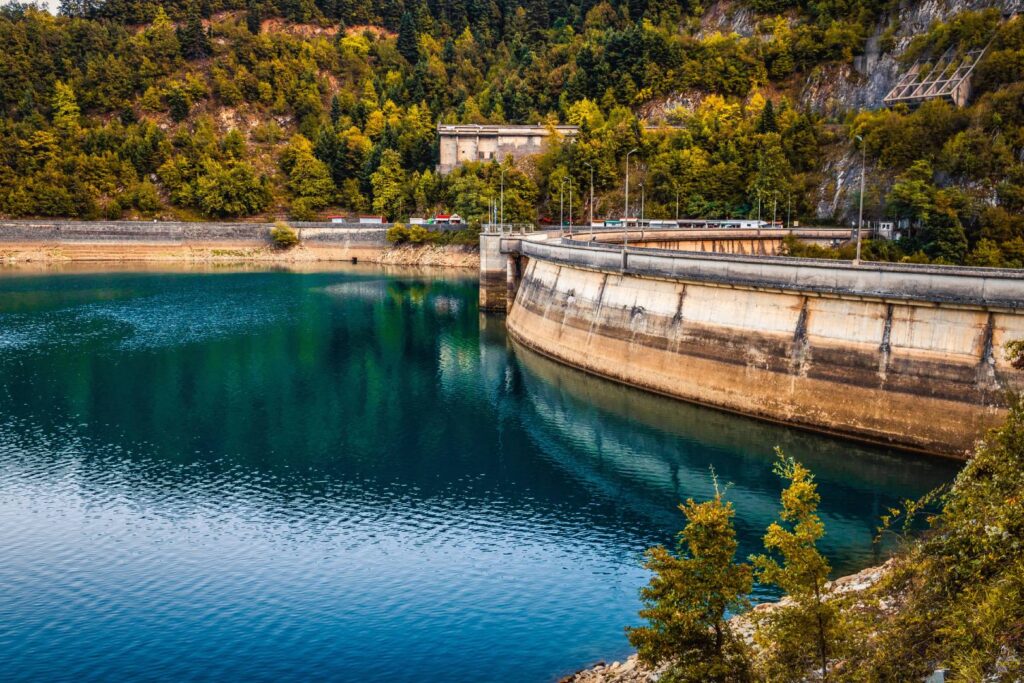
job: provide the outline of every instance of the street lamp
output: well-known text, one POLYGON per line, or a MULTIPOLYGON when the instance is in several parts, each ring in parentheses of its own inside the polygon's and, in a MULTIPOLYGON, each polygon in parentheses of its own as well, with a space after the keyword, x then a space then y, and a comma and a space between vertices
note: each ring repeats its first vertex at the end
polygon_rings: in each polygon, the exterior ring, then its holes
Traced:
POLYGON ((628 245, 628 228, 627 224, 629 212, 629 156, 639 151, 637 147, 627 152, 626 158, 625 181, 625 210, 623 220, 624 250, 628 245))
POLYGON ((564 188, 566 180, 568 176, 564 176, 560 183, 560 234, 564 229, 564 188))
POLYGON ((501 181, 500 204, 500 225, 499 229, 502 233, 504 229, 504 215, 503 211, 504 201, 503 202, 504 194, 504 175, 508 168, 503 166, 500 175, 501 181))
POLYGON ((594 188, 593 183, 593 165, 584 161, 584 165, 590 169, 590 230, 591 238, 593 238, 594 232, 594 196, 593 192, 594 188))
POLYGON ((568 176, 569 188, 569 208, 568 212, 569 224, 569 232, 572 233, 573 229, 573 180, 572 176, 568 176))
POLYGON ((860 266, 862 237, 863 219, 864 190, 865 184, 866 147, 862 136, 858 135, 854 137, 861 143, 862 161, 860 185, 859 212, 856 246, 856 253, 853 265, 860 266))

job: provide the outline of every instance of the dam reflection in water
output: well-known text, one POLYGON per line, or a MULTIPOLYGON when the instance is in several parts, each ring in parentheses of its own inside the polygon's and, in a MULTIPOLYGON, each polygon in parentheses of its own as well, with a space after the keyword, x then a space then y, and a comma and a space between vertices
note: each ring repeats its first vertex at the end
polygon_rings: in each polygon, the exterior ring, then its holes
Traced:
POLYGON ((840 573, 873 562, 870 540, 880 511, 902 498, 916 496, 954 476, 954 464, 891 454, 656 397, 585 375, 508 344, 501 320, 478 316, 476 284, 471 278, 347 269, 332 273, 108 274, 0 278, 0 655, 14 681, 161 678, 538 681, 629 651, 621 627, 635 621, 643 548, 671 541, 683 518, 675 507, 681 499, 711 495, 710 465, 730 488, 743 555, 753 551, 776 511, 779 483, 771 470, 776 443, 810 466, 818 476, 828 534, 824 547, 840 573))

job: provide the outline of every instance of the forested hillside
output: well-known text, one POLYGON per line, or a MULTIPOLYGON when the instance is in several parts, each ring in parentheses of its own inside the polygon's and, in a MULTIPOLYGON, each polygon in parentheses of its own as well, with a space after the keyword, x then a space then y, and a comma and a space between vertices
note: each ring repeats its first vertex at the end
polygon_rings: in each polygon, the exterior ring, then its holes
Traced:
POLYGON ((683 216, 722 217, 761 214, 824 221, 843 220, 858 197, 847 191, 824 213, 819 200, 839 183, 836 163, 860 159, 859 136, 863 137, 868 167, 867 217, 910 217, 919 227, 900 245, 868 250, 875 257, 1023 266, 1024 262, 1024 20, 1003 21, 998 10, 959 13, 906 44, 895 5, 881 0, 720 0, 710 7, 672 0, 578 1, 510 0, 207 0, 64 0, 59 17, 18 3, 0 10, 0 215, 16 216, 228 218, 281 214, 305 220, 327 212, 380 212, 396 220, 447 208, 480 222, 499 188, 497 164, 472 165, 444 177, 435 174, 437 122, 575 123, 583 126, 579 139, 505 171, 505 217, 525 221, 558 216, 560 188, 571 174, 575 217, 581 217, 593 167, 598 217, 621 215, 624 153, 637 146, 635 183, 643 188, 647 216, 683 216), (917 110, 827 111, 805 98, 806 85, 853 61, 874 43, 905 61, 955 48, 982 46, 995 37, 979 68, 971 107, 929 103, 917 110), (749 36, 715 31, 710 15, 750 17, 749 36))

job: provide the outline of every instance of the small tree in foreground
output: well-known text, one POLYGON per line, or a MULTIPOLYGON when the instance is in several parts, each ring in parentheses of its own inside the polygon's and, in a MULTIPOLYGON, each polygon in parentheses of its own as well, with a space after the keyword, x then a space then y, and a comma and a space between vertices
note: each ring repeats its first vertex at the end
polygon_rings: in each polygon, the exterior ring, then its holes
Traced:
POLYGON ((820 498, 810 470, 775 448, 778 458, 774 471, 790 485, 781 493, 782 509, 779 522, 771 523, 764 537, 764 546, 770 554, 751 557, 759 582, 780 587, 792 601, 789 605, 754 616, 757 629, 755 640, 761 653, 764 677, 771 680, 803 680, 810 671, 819 669, 822 681, 828 678, 829 660, 835 657, 841 631, 838 608, 834 603, 826 600, 825 589, 830 569, 829 563, 817 548, 817 541, 824 536, 824 526, 817 512, 820 498))
POLYGON ((649 585, 640 591, 644 606, 639 615, 649 622, 648 626, 626 629, 629 639, 644 663, 655 666, 667 663, 669 668, 660 681, 747 681, 751 679, 747 649, 742 638, 733 633, 726 619, 726 613, 748 607, 747 597, 753 584, 750 565, 734 563, 737 542, 732 520, 735 514, 732 504, 724 501, 716 481, 714 498, 700 504, 691 499, 680 507, 688 522, 679 536, 677 556, 661 545, 648 550, 646 568, 655 573, 649 585))
POLYGON ((297 245, 299 241, 297 232, 287 224, 282 221, 278 221, 271 230, 270 235, 274 246, 279 249, 288 249, 297 245))

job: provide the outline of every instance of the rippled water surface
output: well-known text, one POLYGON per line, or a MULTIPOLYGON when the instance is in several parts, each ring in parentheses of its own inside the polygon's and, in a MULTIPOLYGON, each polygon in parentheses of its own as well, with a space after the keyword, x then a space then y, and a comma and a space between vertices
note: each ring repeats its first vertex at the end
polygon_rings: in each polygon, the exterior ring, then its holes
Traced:
POLYGON ((773 445, 779 444, 816 470, 828 534, 824 545, 839 573, 872 563, 871 535, 880 511, 901 498, 918 495, 955 474, 949 463, 883 452, 662 399, 588 377, 508 344, 501 320, 480 318, 472 279, 360 269, 326 273, 127 273, 0 276, 0 660, 5 680, 176 680, 545 681, 600 659, 628 653, 622 626, 635 622, 642 550, 655 543, 670 543, 682 517, 674 508, 680 499, 709 496, 712 464, 736 507, 742 554, 752 553, 777 508, 778 482, 771 471, 773 445))

